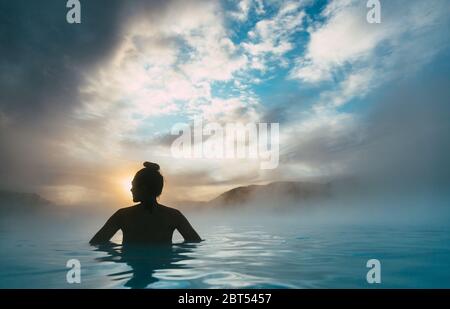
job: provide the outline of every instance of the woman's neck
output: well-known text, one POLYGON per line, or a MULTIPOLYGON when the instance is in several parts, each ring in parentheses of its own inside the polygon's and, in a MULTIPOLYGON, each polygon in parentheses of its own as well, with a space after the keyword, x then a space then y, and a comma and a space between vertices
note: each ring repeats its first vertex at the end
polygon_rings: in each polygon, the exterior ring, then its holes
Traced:
POLYGON ((158 204, 156 200, 157 199, 148 199, 150 200, 142 201, 141 200, 141 205, 145 206, 146 207, 150 207, 157 206, 158 204))

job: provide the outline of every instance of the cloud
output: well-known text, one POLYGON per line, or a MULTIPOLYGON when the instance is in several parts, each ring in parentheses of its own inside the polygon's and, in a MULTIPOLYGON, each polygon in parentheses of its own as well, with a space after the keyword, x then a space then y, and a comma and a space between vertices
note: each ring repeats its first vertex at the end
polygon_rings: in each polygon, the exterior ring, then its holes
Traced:
MULTIPOLYGON (((86 70, 99 66, 110 58, 120 40, 120 34, 121 22, 124 17, 122 13, 122 1, 91 1, 83 6, 84 23, 75 26, 68 24, 65 20, 66 8, 60 1, 50 0, 43 3, 30 3, 26 1, 20 0, 12 2, 1 2, 1 6, 0 51, 2 55, 0 62, 1 71, 0 76, 0 104, 2 111, 12 118, 29 122, 46 122, 50 111, 53 117, 63 116, 72 110, 78 103, 78 87, 83 81, 86 70)), ((158 8, 164 1, 153 1, 151 7, 158 8)))
POLYGON ((241 22, 247 20, 250 9, 252 5, 252 0, 242 0, 238 2, 237 6, 237 10, 230 13, 230 16, 235 19, 236 19, 241 22))
POLYGON ((450 145, 448 136, 449 128, 447 119, 450 115, 450 110, 447 104, 450 94, 447 88, 448 78, 444 72, 438 75, 428 74, 422 77, 399 81, 382 95, 372 95, 371 101, 375 100, 373 107, 363 114, 358 116, 342 113, 330 114, 326 116, 322 113, 314 115, 308 115, 297 125, 291 125, 282 136, 281 166, 279 171, 285 179, 309 179, 317 179, 326 180, 352 177, 356 179, 368 189, 377 192, 390 192, 397 195, 432 192, 438 194, 445 193, 450 182, 450 165, 447 158, 450 154, 450 145))
POLYGON ((134 129, 139 125, 139 120, 132 120, 129 114, 138 114, 144 117, 176 113, 181 110, 185 113, 195 113, 202 109, 196 107, 211 102, 215 99, 211 93, 214 82, 226 82, 233 79, 235 74, 246 67, 247 58, 237 52, 236 47, 229 38, 223 24, 220 8, 215 2, 195 1, 173 1, 156 20, 151 20, 145 15, 132 19, 128 24, 126 30, 127 35, 118 48, 113 61, 107 65, 89 73, 89 78, 81 91, 86 94, 85 109, 80 110, 80 114, 89 115, 105 114, 110 108, 116 109, 117 115, 122 115, 121 123, 126 123, 125 128, 134 129), (175 18, 178 23, 172 23, 175 18), (131 81, 128 76, 134 76, 131 81))
POLYGON ((364 133, 360 130, 361 124, 354 115, 347 113, 339 113, 330 111, 324 112, 323 111, 317 112, 314 111, 305 113, 296 123, 285 126, 280 143, 282 145, 280 161, 290 167, 297 165, 301 166, 302 170, 301 177, 329 177, 342 174, 344 167, 343 160, 346 158, 341 153, 352 145, 360 143, 364 137, 364 133))
POLYGON ((12 2, 3 0, 0 4, 0 83, 0 113, 3 119, 0 140, 2 151, 0 155, 1 164, 0 171, 2 185, 32 190, 43 184, 52 182, 60 177, 60 170, 64 170, 65 158, 59 148, 70 128, 67 123, 72 113, 80 104, 78 88, 83 78, 83 72, 87 69, 101 64, 104 60, 109 58, 119 40, 117 19, 120 11, 120 1, 98 2, 90 2, 84 6, 83 12, 85 19, 84 24, 73 27, 65 22, 66 7, 59 1, 32 2, 19 0, 12 2))
MULTIPOLYGON (((324 22, 316 21, 310 28, 310 39, 307 45, 305 54, 297 57, 295 66, 290 70, 290 78, 297 80, 305 87, 316 87, 320 90, 309 111, 302 111, 290 116, 290 122, 284 144, 289 145, 281 159, 299 166, 306 166, 311 169, 306 174, 313 172, 319 175, 335 175, 349 173, 360 173, 351 167, 360 155, 363 158, 368 156, 359 151, 360 145, 378 138, 366 127, 368 119, 361 115, 367 107, 363 100, 370 98, 375 106, 384 104, 373 99, 403 81, 410 81, 427 65, 433 62, 439 54, 449 47, 443 25, 449 25, 446 16, 450 10, 444 1, 420 2, 382 2, 382 24, 367 24, 365 2, 347 0, 330 2, 321 13, 324 22), (351 112, 342 108, 351 101, 364 106, 357 108, 359 113, 351 112)), ((421 115, 413 106, 418 103, 414 100, 411 107, 418 113, 410 113, 410 119, 421 119, 421 115)), ((433 112, 440 102, 430 102, 433 112)), ((399 146, 404 137, 397 135, 399 146)), ((378 148, 390 147, 379 143, 378 148)), ((366 165, 372 165, 362 160, 366 165)))
MULTIPOLYGON (((363 69, 349 73, 347 77, 333 90, 324 91, 320 96, 319 102, 313 108, 317 110, 329 108, 338 108, 355 98, 362 98, 376 88, 381 82, 376 79, 375 72, 370 68, 366 69, 363 69)), ((382 81, 386 82, 387 80, 382 81)))
MULTIPOLYGON (((79 190, 84 186, 105 192, 112 181, 106 181, 101 173, 116 175, 117 166, 130 166, 129 162, 142 161, 151 158, 164 166, 169 154, 167 147, 146 144, 154 132, 135 135, 154 118, 169 115, 189 115, 202 114, 209 119, 222 121, 235 115, 245 118, 245 114, 254 115, 255 98, 241 87, 237 97, 222 98, 213 96, 212 89, 214 83, 232 81, 237 71, 244 70, 248 62, 230 39, 224 25, 222 7, 215 1, 167 1, 155 2, 137 1, 126 7, 117 2, 105 3, 101 1, 83 7, 84 22, 80 28, 71 27, 64 22, 65 8, 59 14, 57 2, 49 2, 44 5, 49 16, 60 16, 61 20, 51 19, 52 23, 65 30, 55 36, 45 33, 56 26, 46 25, 33 29, 30 25, 48 16, 35 16, 28 22, 26 14, 23 20, 4 19, 9 23, 2 29, 22 28, 33 38, 33 43, 15 38, 5 56, 17 57, 14 47, 24 53, 15 63, 7 60, 1 61, 3 87, 1 104, 2 146, 9 151, 1 153, 4 164, 0 174, 7 175, 15 168, 15 177, 4 177, 3 186, 20 187, 25 190, 46 192, 56 196, 78 196, 84 191, 84 200, 96 195, 94 190, 79 190), (126 147, 131 140, 140 147, 128 154, 126 147), (30 121, 21 126, 19 120, 28 115, 30 121), (76 176, 72 169, 82 171, 86 178, 76 176), (110 13, 104 20, 94 16, 101 13, 110 13), (54 50, 44 52, 44 45, 54 46, 54 50), (35 79, 25 80, 33 75, 34 67, 38 73, 35 79), (26 44, 34 47, 37 52, 27 51, 26 44), (30 91, 17 91, 18 85, 30 91)), ((24 3, 19 3, 9 9, 27 11, 24 3)), ((159 130, 170 130, 170 122, 159 130)), ((2 39, 6 39, 6 33, 2 31, 2 39)), ((174 171, 183 163, 173 166, 174 171)), ((172 168, 165 168, 169 175, 172 168)))
POLYGON ((249 42, 243 42, 242 46, 248 54, 250 58, 252 68, 258 70, 263 71, 267 70, 267 66, 274 61, 286 61, 282 56, 293 49, 295 45, 293 42, 293 35, 301 30, 303 25, 304 19, 306 15, 303 10, 303 3, 296 1, 286 1, 280 5, 276 14, 272 17, 259 20, 254 27, 248 34, 249 42))
POLYGON ((344 78, 349 68, 372 68, 381 74, 386 70, 392 71, 398 60, 406 55, 408 59, 414 61, 413 67, 430 60, 433 54, 429 51, 424 54, 425 49, 429 43, 438 46, 443 37, 442 29, 437 36, 434 30, 446 23, 446 17, 449 11, 445 1, 436 0, 426 4, 419 1, 412 2, 398 1, 396 3, 386 2, 382 4, 382 24, 369 24, 366 20, 367 9, 362 1, 337 0, 329 3, 320 16, 325 19, 325 23, 317 23, 309 28, 310 38, 305 55, 297 58, 296 63, 290 74, 291 78, 308 83, 317 83, 336 78, 343 74, 344 78))

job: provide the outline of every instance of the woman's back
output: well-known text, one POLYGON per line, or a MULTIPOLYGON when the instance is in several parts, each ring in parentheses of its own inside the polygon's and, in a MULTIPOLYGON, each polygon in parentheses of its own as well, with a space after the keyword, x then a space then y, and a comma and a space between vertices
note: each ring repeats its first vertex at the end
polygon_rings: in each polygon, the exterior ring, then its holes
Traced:
POLYGON ((105 225, 94 237, 91 241, 91 244, 98 244, 106 242, 120 229, 123 234, 123 244, 171 244, 174 230, 177 229, 186 241, 200 241, 201 239, 181 212, 175 209, 158 204, 151 206, 140 204, 120 209, 107 221, 105 225))

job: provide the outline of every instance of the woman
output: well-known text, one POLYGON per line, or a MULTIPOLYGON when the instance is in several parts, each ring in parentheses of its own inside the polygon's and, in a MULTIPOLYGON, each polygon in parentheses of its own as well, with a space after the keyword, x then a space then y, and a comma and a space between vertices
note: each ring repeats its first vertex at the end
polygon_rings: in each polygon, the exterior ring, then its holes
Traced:
POLYGON ((174 230, 178 230, 186 242, 201 242, 200 237, 180 211, 158 204, 157 199, 161 194, 163 187, 163 176, 159 173, 159 164, 148 162, 144 162, 144 168, 137 172, 132 182, 132 193, 134 202, 141 202, 137 205, 120 209, 112 216, 90 241, 90 245, 98 245, 107 243, 118 230, 122 230, 123 236, 123 244, 171 244, 174 230))

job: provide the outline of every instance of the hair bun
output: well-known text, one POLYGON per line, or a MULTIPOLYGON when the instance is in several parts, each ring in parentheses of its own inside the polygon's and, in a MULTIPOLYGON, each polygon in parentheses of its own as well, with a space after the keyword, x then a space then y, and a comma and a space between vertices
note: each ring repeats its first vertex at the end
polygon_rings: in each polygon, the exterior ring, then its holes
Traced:
POLYGON ((147 162, 147 161, 143 163, 144 167, 151 170, 158 171, 159 171, 160 167, 158 164, 151 162, 147 162))

